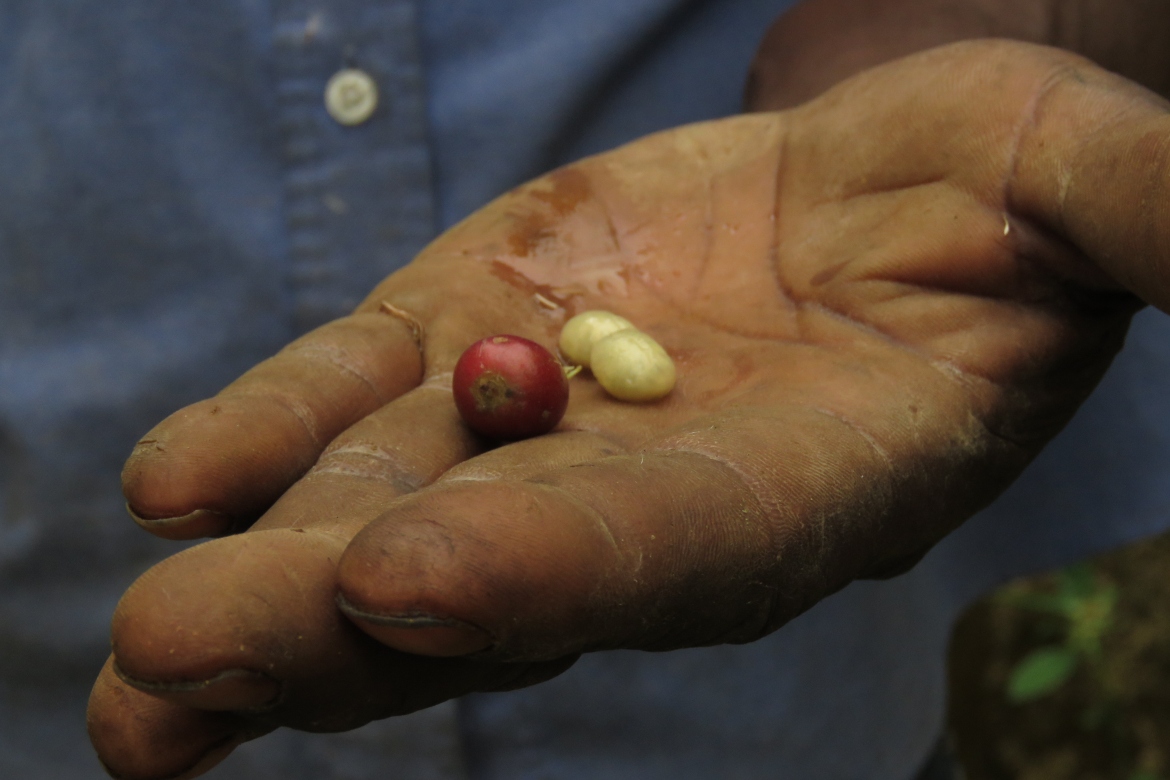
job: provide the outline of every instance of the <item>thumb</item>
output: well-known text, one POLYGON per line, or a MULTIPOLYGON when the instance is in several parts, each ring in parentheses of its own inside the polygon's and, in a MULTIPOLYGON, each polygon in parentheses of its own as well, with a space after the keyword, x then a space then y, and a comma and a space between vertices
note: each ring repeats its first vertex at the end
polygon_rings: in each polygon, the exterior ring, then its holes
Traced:
POLYGON ((1008 194, 1008 208, 1074 243, 1095 266, 1124 288, 1166 312, 1170 307, 1170 103, 1154 93, 1078 58, 1068 57, 1034 97, 1029 120, 1021 133, 1008 194))

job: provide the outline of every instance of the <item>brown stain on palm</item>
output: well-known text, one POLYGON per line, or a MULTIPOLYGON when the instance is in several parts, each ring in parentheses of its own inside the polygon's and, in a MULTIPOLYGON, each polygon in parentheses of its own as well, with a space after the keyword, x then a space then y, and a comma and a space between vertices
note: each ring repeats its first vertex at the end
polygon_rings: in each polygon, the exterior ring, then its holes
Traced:
POLYGON ((507 237, 507 246, 511 255, 518 257, 528 257, 536 247, 546 240, 554 236, 550 220, 545 215, 538 212, 529 213, 515 216, 513 226, 507 237))
MULTIPOLYGON (((593 188, 588 176, 575 167, 565 167, 552 172, 530 187, 523 188, 515 194, 528 200, 525 204, 510 215, 511 225, 505 240, 507 255, 515 259, 532 257, 541 244, 555 237, 560 223, 593 196, 593 188)), ((492 275, 514 288, 530 295, 537 294, 563 308, 568 308, 569 299, 580 294, 580 290, 538 283, 512 265, 499 258, 491 262, 490 271, 492 275)))
POLYGON ((548 191, 534 191, 533 197, 549 205, 556 215, 563 216, 573 211, 594 193, 590 180, 578 167, 565 167, 551 173, 545 178, 553 187, 548 191))
POLYGON ((499 260, 492 260, 490 271, 492 275, 509 285, 529 295, 539 294, 562 308, 567 308, 567 303, 574 293, 563 288, 537 283, 513 267, 499 260))
POLYGON ((593 190, 588 177, 576 167, 565 167, 550 173, 526 193, 527 197, 546 208, 530 208, 523 213, 513 215, 514 224, 507 238, 508 247, 513 256, 528 257, 539 244, 555 235, 554 226, 564 217, 576 210, 578 206, 592 196, 593 190))

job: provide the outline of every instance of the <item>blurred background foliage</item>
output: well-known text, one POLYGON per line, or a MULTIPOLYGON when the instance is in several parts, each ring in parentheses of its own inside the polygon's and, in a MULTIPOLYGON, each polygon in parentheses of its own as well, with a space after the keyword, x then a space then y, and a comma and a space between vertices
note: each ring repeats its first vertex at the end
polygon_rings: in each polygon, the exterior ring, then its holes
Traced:
POLYGON ((950 723, 952 739, 968 780, 1170 780, 1170 538, 1168 534, 1057 572, 1011 583, 968 608, 955 628, 950 649, 950 723))

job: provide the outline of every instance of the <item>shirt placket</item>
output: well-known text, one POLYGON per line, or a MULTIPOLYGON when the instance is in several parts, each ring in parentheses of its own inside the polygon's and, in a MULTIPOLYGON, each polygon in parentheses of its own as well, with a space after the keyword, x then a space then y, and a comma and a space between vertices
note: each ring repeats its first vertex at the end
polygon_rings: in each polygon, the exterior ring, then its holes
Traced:
MULTIPOLYGON (((350 312, 380 280, 408 262, 435 234, 435 212, 427 132, 424 82, 417 36, 416 4, 399 0, 306 2, 302 0, 278 0, 273 3, 273 60, 284 168, 284 188, 293 326, 298 334, 350 312)), ((359 766, 373 777, 388 774, 419 780, 466 780, 455 703, 449 702, 419 713, 377 722, 334 739, 332 761, 340 776, 359 766)))
POLYGON ((274 58, 284 165, 290 266, 289 280, 295 329, 299 333, 349 312, 378 281, 410 260, 434 234, 435 214, 427 136, 424 82, 417 37, 417 10, 414 3, 400 0, 308 2, 304 0, 283 0, 274 3, 274 58), (347 72, 354 77, 332 96, 333 117, 326 107, 326 92, 332 77, 347 72), (376 106, 363 105, 362 78, 376 91, 376 106))

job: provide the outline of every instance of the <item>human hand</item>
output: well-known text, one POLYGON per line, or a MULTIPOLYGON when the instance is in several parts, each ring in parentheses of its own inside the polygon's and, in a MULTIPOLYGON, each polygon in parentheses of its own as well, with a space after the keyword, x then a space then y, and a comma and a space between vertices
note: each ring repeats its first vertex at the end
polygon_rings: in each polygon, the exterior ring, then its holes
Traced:
POLYGON ((465 692, 529 684, 561 672, 582 651, 620 647, 656 650, 759 638, 855 578, 898 572, 1002 490, 1069 418, 1108 367, 1142 298, 1167 309, 1167 106, 1156 97, 1065 52, 984 41, 939 49, 868 71, 799 109, 672 130, 569 167, 506 195, 439 239, 410 266, 382 283, 356 314, 309 335, 217 396, 169 417, 139 444, 124 473, 128 500, 138 515, 179 519, 143 524, 171 537, 226 532, 262 515, 249 531, 188 550, 152 568, 124 596, 113 621, 113 653, 91 700, 90 732, 105 764, 122 777, 153 778, 203 771, 239 742, 278 725, 333 730, 422 707, 465 692), (664 402, 641 406, 614 402, 589 379, 575 378, 569 412, 554 434, 493 449, 460 425, 445 384, 458 353, 481 336, 507 331, 552 345, 567 313, 589 308, 613 309, 656 337, 677 359, 680 384, 664 402), (410 325, 424 328, 421 358, 410 325))

